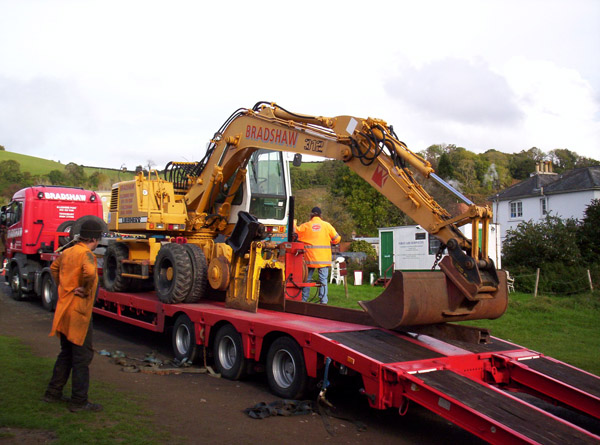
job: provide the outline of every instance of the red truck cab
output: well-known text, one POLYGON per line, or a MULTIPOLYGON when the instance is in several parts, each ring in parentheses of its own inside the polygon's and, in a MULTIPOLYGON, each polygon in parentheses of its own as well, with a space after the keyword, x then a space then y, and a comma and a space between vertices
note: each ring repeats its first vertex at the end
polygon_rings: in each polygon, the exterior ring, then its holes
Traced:
POLYGON ((29 294, 40 295, 45 308, 52 309, 53 303, 47 300, 52 295, 45 295, 45 291, 50 291, 53 285, 48 267, 56 256, 55 250, 69 241, 69 233, 76 220, 86 215, 92 215, 103 218, 102 201, 96 192, 73 187, 55 186, 33 186, 16 191, 8 205, 1 207, 0 222, 5 233, 5 239, 7 279, 11 285, 14 299, 20 299, 29 294))

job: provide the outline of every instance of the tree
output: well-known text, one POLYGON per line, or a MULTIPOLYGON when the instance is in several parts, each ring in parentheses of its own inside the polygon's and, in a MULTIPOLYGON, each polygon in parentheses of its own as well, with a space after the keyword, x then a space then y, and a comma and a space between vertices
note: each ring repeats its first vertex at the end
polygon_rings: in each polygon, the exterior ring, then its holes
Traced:
POLYGON ((600 263, 600 259, 598 258, 598 254, 600 251, 600 199, 594 199, 586 208, 579 232, 578 242, 581 253, 584 260, 589 263, 600 263))
POLYGON ((549 154, 553 163, 556 173, 562 173, 562 172, 576 168, 581 157, 576 153, 571 151, 567 149, 556 149, 549 152, 549 154))
POLYGON ((0 151, 5 151, 5 147, 2 145, 0 145, 0 151))
POLYGON ((506 238, 503 244, 503 261, 505 266, 510 267, 519 266, 534 269, 548 263, 561 263, 569 266, 577 264, 581 257, 577 240, 578 225, 576 219, 568 219, 564 221, 557 216, 547 215, 543 221, 536 223, 529 221, 520 223, 515 230, 507 230, 506 238))
POLYGON ((452 164, 450 157, 447 153, 443 153, 439 158, 438 163, 437 174, 441 177, 446 180, 455 179, 455 170, 452 164))
POLYGON ((49 180, 52 185, 61 185, 66 184, 67 181, 65 176, 63 172, 59 170, 51 170, 47 175, 47 176, 49 180))
POLYGON ((69 183, 69 185, 76 186, 84 186, 86 182, 86 175, 84 169, 82 165, 78 165, 70 161, 65 167, 65 172, 67 180, 69 183))

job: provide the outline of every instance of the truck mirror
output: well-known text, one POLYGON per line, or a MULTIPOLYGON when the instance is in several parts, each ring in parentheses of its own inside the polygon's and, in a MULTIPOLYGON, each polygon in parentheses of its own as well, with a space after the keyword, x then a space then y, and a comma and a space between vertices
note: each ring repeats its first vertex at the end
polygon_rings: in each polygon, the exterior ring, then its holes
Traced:
POLYGON ((292 164, 296 167, 300 167, 302 163, 302 154, 298 153, 297 152, 294 156, 292 164))

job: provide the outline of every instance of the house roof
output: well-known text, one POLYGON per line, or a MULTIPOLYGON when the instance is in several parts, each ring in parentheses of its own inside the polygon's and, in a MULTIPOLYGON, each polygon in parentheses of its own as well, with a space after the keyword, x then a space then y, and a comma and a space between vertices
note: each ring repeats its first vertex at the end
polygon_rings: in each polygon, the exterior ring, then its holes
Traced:
POLYGON ((559 175, 549 174, 536 174, 504 190, 493 196, 489 197, 490 200, 499 201, 512 200, 534 196, 545 195, 556 194, 580 191, 596 189, 600 189, 600 166, 593 166, 570 170, 559 175))

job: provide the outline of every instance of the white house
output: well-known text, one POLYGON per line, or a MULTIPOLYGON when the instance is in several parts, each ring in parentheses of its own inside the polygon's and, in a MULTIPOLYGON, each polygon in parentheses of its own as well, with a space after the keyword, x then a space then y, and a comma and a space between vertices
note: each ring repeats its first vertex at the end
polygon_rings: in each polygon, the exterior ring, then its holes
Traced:
POLYGON ((573 218, 582 219, 586 208, 593 199, 600 199, 600 166, 587 167, 571 170, 560 174, 552 173, 552 164, 548 161, 536 167, 536 172, 526 179, 488 198, 493 202, 494 222, 499 224, 501 229, 501 240, 504 241, 507 229, 516 229, 519 223, 531 220, 535 222, 543 220, 548 213, 561 218, 573 218))

